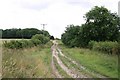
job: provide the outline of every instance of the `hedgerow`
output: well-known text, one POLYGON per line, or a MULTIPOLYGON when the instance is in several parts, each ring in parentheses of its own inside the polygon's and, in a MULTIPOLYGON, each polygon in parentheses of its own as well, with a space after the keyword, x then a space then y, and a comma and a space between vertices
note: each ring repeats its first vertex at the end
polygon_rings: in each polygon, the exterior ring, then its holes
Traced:
POLYGON ((45 44, 49 41, 49 38, 41 34, 37 34, 35 35, 29 40, 12 40, 8 42, 6 40, 3 44, 6 48, 15 49, 29 48, 35 46, 37 46, 45 44))
POLYGON ((21 41, 16 40, 12 40, 9 42, 5 41, 3 44, 6 48, 15 49, 26 48, 34 46, 33 45, 33 43, 31 41, 27 40, 19 40, 21 41))
POLYGON ((108 41, 102 42, 90 41, 89 44, 89 48, 94 50, 104 52, 110 54, 118 54, 120 49, 120 44, 119 43, 115 41, 116 42, 108 41))

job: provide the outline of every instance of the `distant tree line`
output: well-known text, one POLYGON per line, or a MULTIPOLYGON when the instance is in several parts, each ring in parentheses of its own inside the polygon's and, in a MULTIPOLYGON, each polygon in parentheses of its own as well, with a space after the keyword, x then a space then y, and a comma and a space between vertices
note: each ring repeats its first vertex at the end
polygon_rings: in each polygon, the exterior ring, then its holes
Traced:
POLYGON ((107 9, 105 7, 101 7, 95 6, 95 7, 85 14, 84 19, 85 17, 86 23, 82 24, 81 26, 77 25, 78 26, 70 25, 66 28, 66 29, 65 33, 63 33, 61 38, 63 43, 68 46, 71 47, 87 47, 89 42, 92 41, 98 41, 96 42, 105 41, 118 41, 120 38, 120 19, 116 13, 112 13, 107 9))
POLYGON ((35 28, 27 28, 23 29, 11 28, 13 29, 8 29, 2 30, 1 28, 2 34, 2 38, 8 39, 13 38, 21 38, 30 39, 33 35, 38 34, 43 34, 45 36, 50 37, 50 35, 48 31, 43 30, 39 30, 35 28))

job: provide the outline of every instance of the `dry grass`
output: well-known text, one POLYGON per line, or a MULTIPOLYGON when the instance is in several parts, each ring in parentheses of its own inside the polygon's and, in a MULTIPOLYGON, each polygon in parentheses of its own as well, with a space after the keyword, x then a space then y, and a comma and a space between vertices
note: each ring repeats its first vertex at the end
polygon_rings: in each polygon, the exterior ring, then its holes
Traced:
POLYGON ((51 59, 52 57, 50 48, 52 44, 50 42, 44 46, 32 47, 34 48, 20 49, 16 50, 3 48, 3 59, 2 63, 3 73, 2 77, 7 78, 46 78, 44 77, 51 78, 55 76, 53 74, 52 76, 51 63, 51 59))

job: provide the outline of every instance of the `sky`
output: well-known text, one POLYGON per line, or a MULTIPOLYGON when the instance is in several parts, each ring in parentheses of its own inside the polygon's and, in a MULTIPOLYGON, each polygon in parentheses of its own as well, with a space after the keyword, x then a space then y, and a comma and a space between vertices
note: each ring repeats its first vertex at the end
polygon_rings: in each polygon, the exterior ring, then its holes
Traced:
POLYGON ((105 7, 113 13, 115 12, 118 13, 118 3, 120 0, 0 0, 0 29, 20 28, 22 29, 27 28, 32 28, 43 29, 43 26, 40 24, 48 24, 45 26, 45 30, 46 30, 52 35, 55 37, 60 38, 62 33, 64 33, 65 29, 66 29, 67 25, 73 24, 76 25, 80 25, 85 23, 85 19, 83 17, 85 14, 87 12, 96 6, 103 6, 105 7))

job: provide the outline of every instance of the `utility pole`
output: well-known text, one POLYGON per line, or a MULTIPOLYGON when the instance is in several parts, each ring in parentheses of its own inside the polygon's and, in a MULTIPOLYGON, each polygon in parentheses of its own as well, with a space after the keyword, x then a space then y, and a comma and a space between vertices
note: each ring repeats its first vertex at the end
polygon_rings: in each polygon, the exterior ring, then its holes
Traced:
POLYGON ((45 26, 48 24, 40 24, 43 26, 43 30, 45 30, 45 26))

